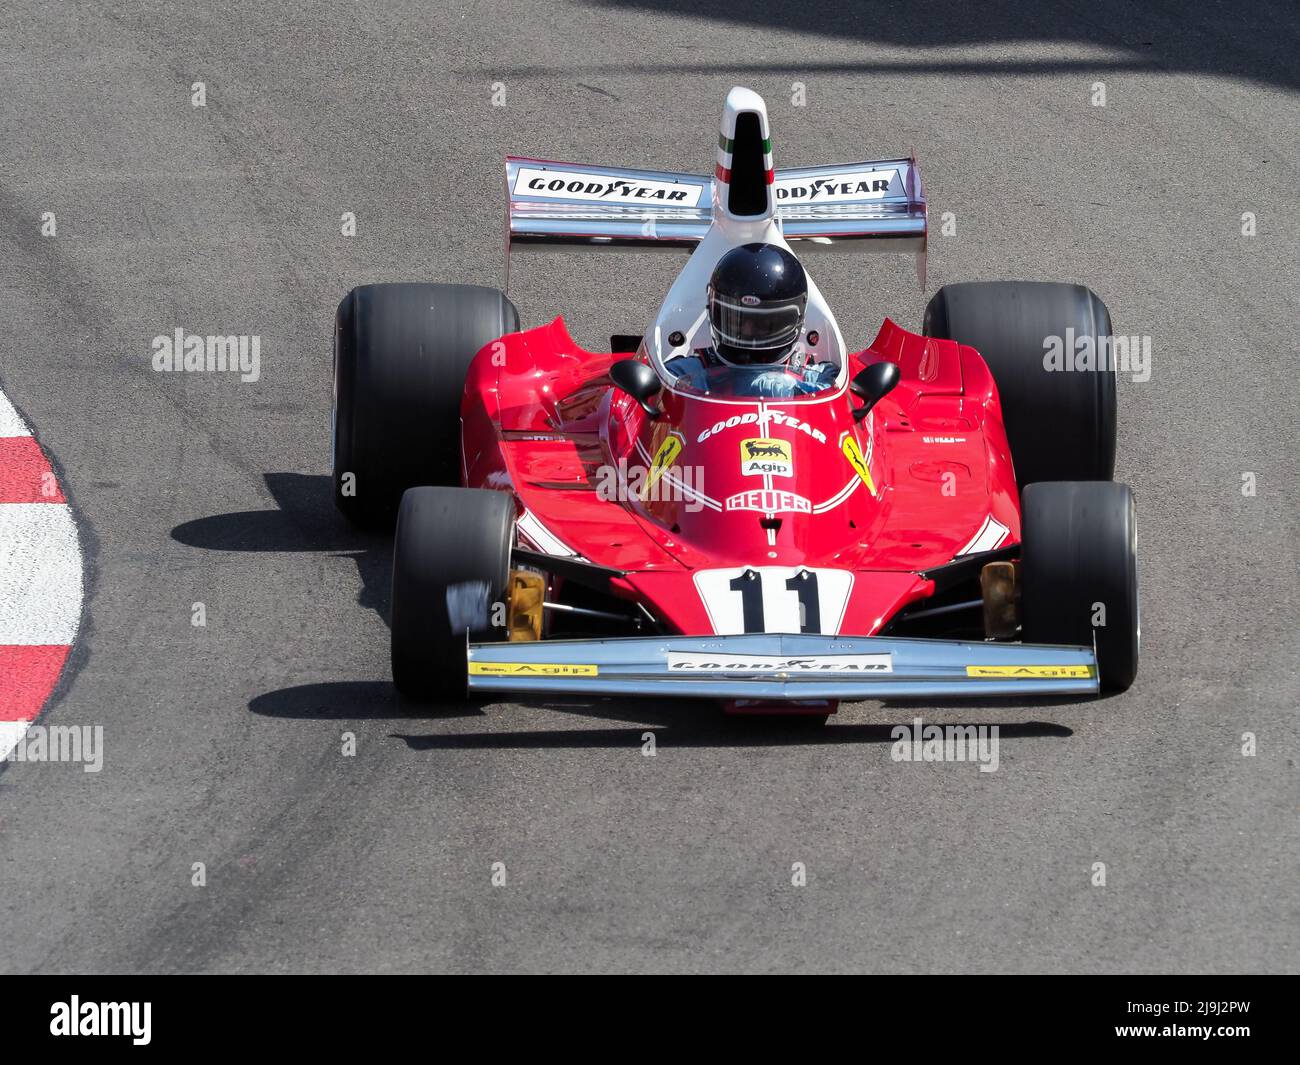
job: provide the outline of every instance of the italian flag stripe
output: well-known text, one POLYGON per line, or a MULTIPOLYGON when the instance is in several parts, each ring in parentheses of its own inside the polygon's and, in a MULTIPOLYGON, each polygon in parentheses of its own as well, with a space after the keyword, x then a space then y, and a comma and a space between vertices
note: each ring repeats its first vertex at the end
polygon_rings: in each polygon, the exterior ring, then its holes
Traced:
MULTIPOLYGON (((719 164, 716 166, 715 173, 717 179, 724 183, 730 183, 732 171, 719 164)), ((770 185, 774 184, 774 170, 770 168, 766 170, 764 175, 766 184, 770 185)))
MULTIPOLYGON (((733 153, 734 147, 734 140, 726 137, 720 133, 719 138, 719 146, 722 151, 729 154, 733 153)), ((770 138, 762 140, 762 146, 764 153, 770 155, 772 148, 772 143, 770 138)))

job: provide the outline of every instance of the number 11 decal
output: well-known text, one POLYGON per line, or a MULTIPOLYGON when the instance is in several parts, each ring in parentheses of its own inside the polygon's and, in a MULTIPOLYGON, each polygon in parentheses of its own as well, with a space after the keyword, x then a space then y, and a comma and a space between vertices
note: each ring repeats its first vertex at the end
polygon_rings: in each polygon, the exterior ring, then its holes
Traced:
MULTIPOLYGON (((765 627, 762 580, 758 572, 751 568, 730 581, 729 588, 741 594, 743 624, 745 633, 762 633, 768 631, 765 627)), ((802 571, 784 581, 785 589, 797 593, 799 612, 799 632, 804 633, 820 633, 820 608, 817 575, 807 570, 802 571)))
POLYGON ((785 581, 785 587, 797 593, 799 603, 800 621, 800 631, 804 633, 820 633, 820 604, 818 588, 818 579, 816 573, 804 570, 785 581))
POLYGON ((719 570, 697 571, 694 581, 715 634, 722 635, 773 633, 834 635, 838 633, 848 602, 853 580, 852 571, 826 568, 790 567, 747 567, 719 570))
POLYGON ((747 633, 760 633, 765 631, 764 624, 763 598, 761 578, 755 570, 747 570, 729 582, 730 589, 740 593, 743 613, 743 631, 747 633))

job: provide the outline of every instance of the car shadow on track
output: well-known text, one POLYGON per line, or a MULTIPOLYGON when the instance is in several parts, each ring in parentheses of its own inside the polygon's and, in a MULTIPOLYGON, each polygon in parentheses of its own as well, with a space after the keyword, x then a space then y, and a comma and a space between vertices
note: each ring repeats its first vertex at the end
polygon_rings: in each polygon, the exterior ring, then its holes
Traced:
MULTIPOLYGON (((735 24, 744 33, 789 33, 836 42, 838 55, 747 55, 742 47, 729 56, 682 54, 678 49, 656 50, 637 63, 597 53, 582 62, 565 64, 564 77, 664 77, 877 75, 899 79, 909 75, 1015 77, 1122 77, 1147 73, 1247 79, 1291 91, 1300 86, 1300 66, 1295 61, 1296 27, 1270 0, 1236 0, 1229 19, 1192 16, 1188 5, 1162 0, 1136 6, 1119 0, 1100 0, 1081 8, 1012 0, 981 6, 978 18, 954 17, 951 0, 915 0, 905 5, 871 5, 835 3, 790 4, 781 0, 764 0, 704 8, 690 0, 591 0, 594 6, 610 8, 618 19, 646 13, 680 19, 704 18, 735 24), (1104 39, 1104 53, 1094 51, 1104 39)), ((472 70, 498 77, 557 77, 556 69, 532 59, 516 66, 498 64, 472 70)), ((589 90, 613 96, 600 86, 583 86, 589 90)))
MULTIPOLYGON (((912 726, 917 715, 934 724, 930 713, 944 708, 913 706, 887 723, 822 723, 816 718, 785 716, 728 716, 709 703, 573 698, 513 704, 530 716, 538 709, 605 722, 628 723, 621 727, 548 729, 421 733, 397 730, 389 735, 417 751, 505 749, 619 749, 642 744, 647 731, 654 732, 658 741, 686 747, 732 747, 893 742, 898 725, 912 726)), ((306 684, 266 693, 250 701, 250 712, 268 717, 327 720, 401 720, 430 723, 454 719, 479 718, 508 722, 513 707, 485 703, 417 704, 402 700, 389 682, 369 681, 306 684)), ((1069 738, 1073 730, 1052 722, 999 720, 983 712, 944 723, 976 727, 998 725, 1000 739, 1041 737, 1069 738)), ((1045 705, 1042 700, 999 704, 1002 709, 1045 705)))
MULTIPOLYGON (((828 724, 824 726, 809 719, 768 717, 744 719, 720 715, 718 720, 687 725, 649 725, 632 728, 476 733, 453 733, 433 735, 394 734, 415 751, 515 749, 623 749, 644 744, 646 731, 655 733, 656 742, 678 747, 726 748, 892 743, 897 741, 896 729, 902 722, 883 724, 828 724)), ((976 727, 998 724, 1000 740, 1030 737, 1069 737, 1072 730, 1051 723, 1033 722, 1007 724, 981 721, 961 723, 976 727)))
POLYGON ((387 626, 390 622, 391 533, 371 534, 359 532, 347 522, 334 506, 330 476, 268 471, 263 477, 278 509, 246 511, 215 515, 184 522, 171 531, 173 540, 200 549, 243 552, 322 552, 351 559, 357 566, 362 583, 358 604, 376 612, 387 626))
POLYGON ((421 704, 414 713, 409 704, 403 702, 390 681, 340 681, 312 683, 271 691, 255 697, 248 705, 252 713, 267 717, 308 720, 412 720, 418 717, 433 720, 484 716, 484 710, 476 703, 421 704))

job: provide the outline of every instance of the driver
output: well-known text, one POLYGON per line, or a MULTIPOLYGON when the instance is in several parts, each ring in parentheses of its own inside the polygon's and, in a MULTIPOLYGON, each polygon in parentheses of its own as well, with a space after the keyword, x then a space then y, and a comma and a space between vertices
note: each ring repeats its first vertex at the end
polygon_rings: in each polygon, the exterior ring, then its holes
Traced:
POLYGON ((753 242, 727 251, 716 263, 708 285, 707 300, 712 346, 671 361, 667 367, 700 392, 719 391, 720 378, 725 379, 728 392, 761 398, 789 398, 819 391, 833 384, 838 370, 834 363, 813 364, 801 341, 808 291, 806 275, 797 258, 782 246, 753 242))

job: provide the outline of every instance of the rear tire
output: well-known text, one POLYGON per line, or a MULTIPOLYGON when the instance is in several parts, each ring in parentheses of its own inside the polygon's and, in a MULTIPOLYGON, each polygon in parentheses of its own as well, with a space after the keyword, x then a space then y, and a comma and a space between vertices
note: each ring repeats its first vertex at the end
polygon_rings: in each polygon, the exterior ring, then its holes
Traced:
POLYGON ((391 652, 393 683, 403 695, 419 699, 464 699, 467 691, 466 637, 480 642, 502 637, 504 630, 492 626, 493 604, 504 601, 514 536, 515 504, 510 493, 457 487, 415 487, 404 493, 398 513, 393 562, 391 652))
POLYGON ((358 286, 337 307, 335 336, 332 471, 336 505, 351 521, 362 526, 390 526, 404 490, 419 485, 457 485, 461 483, 460 410, 467 370, 477 352, 490 342, 519 328, 518 311, 500 291, 477 286, 404 283, 358 286))
POLYGON ((925 308, 924 335, 954 340, 978 350, 996 382, 1019 486, 1038 481, 1110 480, 1113 476, 1116 448, 1116 373, 1109 357, 1105 369, 1097 368, 1103 351, 1110 353, 1111 320, 1104 302, 1083 285, 1018 281, 961 283, 943 286, 925 308), (1049 337, 1060 338, 1067 367, 1074 365, 1076 349, 1067 343, 1072 329, 1074 339, 1092 343, 1092 369, 1048 369, 1045 365, 1049 337))
POLYGON ((1130 687, 1137 674, 1140 638, 1140 613, 1137 581, 1135 508, 1130 488, 1124 484, 1093 482, 1041 482, 1027 486, 1022 495, 1022 635, 1025 642, 1092 646, 1095 637, 1101 685, 1104 690, 1121 691, 1130 687))

